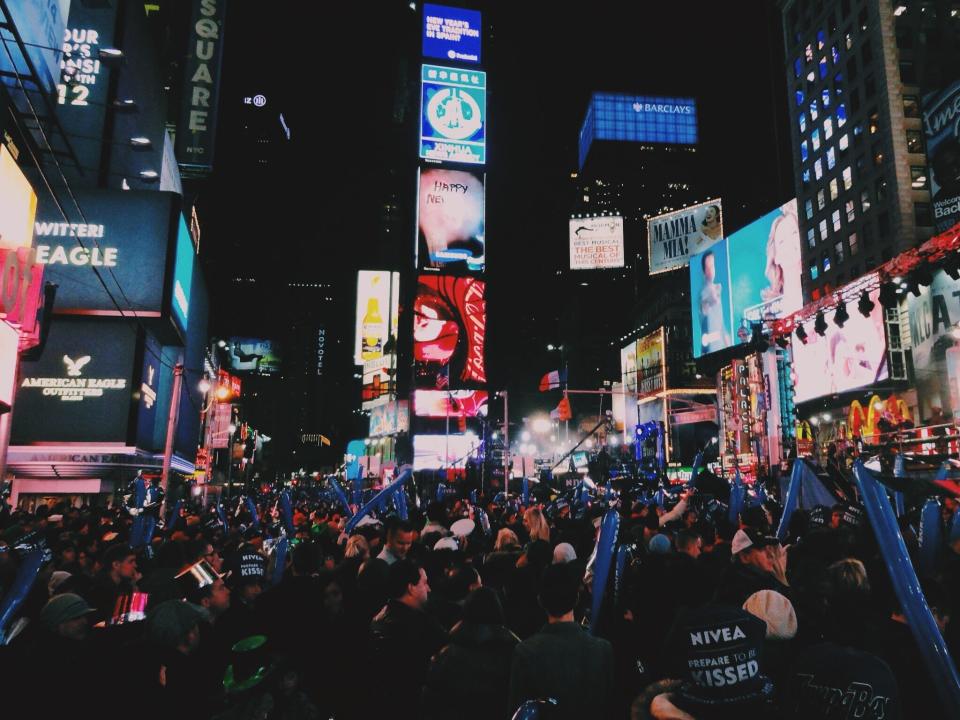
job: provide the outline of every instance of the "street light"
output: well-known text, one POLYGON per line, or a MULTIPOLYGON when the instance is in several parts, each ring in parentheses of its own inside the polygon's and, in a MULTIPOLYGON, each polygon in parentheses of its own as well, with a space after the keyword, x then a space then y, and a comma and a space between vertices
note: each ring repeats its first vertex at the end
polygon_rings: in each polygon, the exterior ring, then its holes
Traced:
POLYGON ((531 435, 529 431, 525 430, 521 432, 521 440, 524 444, 525 443, 529 442, 531 435))
POLYGON ((205 377, 199 381, 198 386, 199 391, 205 395, 209 392, 211 388, 211 384, 209 380, 205 377))

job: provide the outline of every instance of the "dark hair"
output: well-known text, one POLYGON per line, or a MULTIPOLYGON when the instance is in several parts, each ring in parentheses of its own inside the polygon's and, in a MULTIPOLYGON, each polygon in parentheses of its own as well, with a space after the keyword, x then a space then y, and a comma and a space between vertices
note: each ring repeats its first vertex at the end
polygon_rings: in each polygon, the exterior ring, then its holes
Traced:
POLYGON ((408 586, 413 585, 417 585, 420 581, 420 573, 421 569, 419 565, 408 559, 403 559, 395 562, 390 566, 387 577, 387 584, 386 586, 388 597, 392 599, 399 599, 408 592, 408 586))
POLYGON ((715 255, 711 249, 701 255, 701 269, 705 272, 705 266, 707 257, 711 257, 715 255))
POLYGON ((431 501, 428 505, 426 511, 426 515, 429 520, 435 523, 442 524, 446 521, 446 510, 444 504, 438 501, 431 501))
POLYGON ((317 548, 312 542, 305 542, 299 544, 294 547, 291 553, 292 566, 295 572, 300 575, 306 575, 314 572, 319 569, 317 548))
POLYGON ((409 533, 414 531, 414 527, 409 521, 400 519, 399 517, 393 516, 386 521, 386 533, 388 538, 393 537, 400 532, 409 533))
POLYGON ((683 530, 677 533, 675 541, 677 550, 680 551, 684 550, 695 545, 697 540, 701 537, 699 533, 689 530, 683 530))
POLYGON ((580 580, 578 568, 570 564, 557 564, 548 566, 541 575, 538 596, 540 604, 550 617, 559 617, 573 610, 579 599, 580 580))
POLYGON ((480 587, 469 594, 463 604, 463 621, 478 624, 502 625, 505 621, 503 609, 498 594, 492 587, 480 587))
POLYGON ((107 570, 111 569, 114 562, 122 562, 131 556, 135 556, 136 552, 125 543, 116 543, 105 550, 102 557, 102 564, 107 570))

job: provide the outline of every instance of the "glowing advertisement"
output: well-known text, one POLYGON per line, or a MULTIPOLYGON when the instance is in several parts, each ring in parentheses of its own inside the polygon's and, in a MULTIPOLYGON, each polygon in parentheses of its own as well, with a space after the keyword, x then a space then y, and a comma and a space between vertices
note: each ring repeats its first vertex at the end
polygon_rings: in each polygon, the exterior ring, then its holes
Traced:
POLYGON ((621 349, 620 353, 621 359, 621 372, 624 391, 629 395, 635 395, 637 391, 637 366, 636 341, 631 341, 628 345, 621 349))
POLYGON ((487 415, 488 392, 481 390, 415 390, 413 397, 414 414, 419 417, 438 418, 461 418, 483 416, 487 415))
POLYGON ((227 341, 226 352, 228 366, 232 371, 254 373, 264 375, 272 375, 280 372, 281 360, 281 353, 277 344, 269 339, 233 337, 227 341))
POLYGON ((37 204, 37 199, 32 187, 5 145, 0 144, 0 248, 9 249, 31 247, 33 243, 33 228, 37 204))
POLYGON ((815 398, 864 387, 888 378, 887 350, 882 307, 879 302, 879 288, 870 291, 870 299, 875 305, 869 317, 865 318, 855 309, 856 295, 847 299, 850 317, 841 329, 833 321, 835 312, 832 308, 824 313, 827 329, 824 336, 814 333, 808 322, 807 344, 796 341, 791 344, 796 380, 794 401, 798 403, 815 398))
POLYGON ((605 216, 589 218, 571 218, 569 224, 570 270, 582 270, 612 268, 620 268, 624 266, 624 227, 623 218, 618 216, 605 216))
POLYGON ((417 294, 414 303, 414 345, 415 381, 417 386, 430 389, 444 389, 461 383, 486 384, 485 353, 486 317, 485 282, 471 277, 458 277, 431 275, 421 275, 418 280, 417 294))
POLYGON ((931 417, 935 406, 945 411, 950 407, 956 413, 960 412, 960 407, 954 403, 951 394, 953 383, 949 376, 950 367, 946 353, 954 346, 955 340, 951 334, 960 318, 960 282, 952 280, 943 270, 936 270, 930 287, 920 286, 920 294, 917 298, 911 293, 907 293, 906 304, 908 312, 914 372, 914 378, 922 418, 931 417))
POLYGON ((481 33, 482 29, 481 12, 474 10, 431 4, 423 4, 423 20, 422 55, 428 57, 470 63, 479 63, 481 59, 481 33))
POLYGON ((674 270, 688 265, 691 256, 705 251, 723 239, 722 207, 720 199, 715 199, 677 211, 664 214, 648 219, 647 224, 649 271, 653 274, 674 270))
MULTIPOLYGON (((41 2, 34 0, 7 0, 4 8, 8 19, 16 28, 25 45, 27 55, 37 71, 42 91, 51 93, 60 76, 58 59, 60 47, 72 0, 48 0, 41 2)), ((10 50, 0 50, 0 70, 26 76, 30 75, 26 60, 20 53, 14 37, 8 28, 4 27, 0 29, 1 44, 10 50)), ((0 81, 9 87, 19 87, 17 78, 5 76, 0 81)), ((27 90, 35 90, 34 85, 27 83, 27 90)))
POLYGON ((486 104, 486 73, 479 70, 465 70, 424 64, 422 68, 421 84, 420 157, 424 159, 471 164, 482 164, 486 163, 485 144, 487 115, 486 104))
POLYGON ((801 250, 795 200, 791 200, 690 259, 690 275, 694 347, 694 357, 721 350, 736 343, 747 343, 751 338, 753 322, 786 316, 803 306, 801 283, 801 250))
POLYGON ((52 323, 44 351, 38 360, 22 362, 13 418, 11 444, 20 444, 45 441, 126 442, 131 415, 136 408, 133 379, 137 342, 137 328, 134 322, 118 320, 58 318, 52 323))
POLYGON ((187 224, 182 214, 179 217, 171 303, 173 317, 181 331, 185 333, 187 328, 194 267, 194 257, 193 244, 187 224))
POLYGON ((371 360, 383 359, 388 341, 392 338, 395 345, 398 329, 400 274, 396 272, 362 270, 358 272, 354 352, 355 365, 362 365, 371 360))
POLYGON ((467 432, 462 434, 418 435, 413 436, 414 461, 413 465, 414 471, 436 469, 459 466, 463 467, 468 459, 475 458, 480 448, 480 439, 476 434, 467 432))
POLYGON ((420 170, 418 204, 418 263, 421 268, 455 269, 459 267, 474 272, 483 272, 485 260, 485 195, 484 176, 481 172, 430 168, 420 170))
POLYGON ((641 399, 655 395, 666 389, 665 346, 665 337, 663 328, 659 328, 657 331, 637 340, 636 345, 637 389, 638 398, 641 399))
POLYGON ((927 155, 929 160, 930 182, 935 231, 939 233, 947 231, 960 221, 960 118, 957 113, 960 102, 960 80, 941 91, 925 96, 923 102, 923 118, 927 155))
POLYGON ((19 334, 16 329, 5 323, 0 323, 0 402, 9 409, 12 403, 15 389, 19 340, 19 334))
POLYGON ((369 437, 380 437, 410 431, 410 420, 409 403, 405 400, 393 400, 371 409, 370 414, 369 437))

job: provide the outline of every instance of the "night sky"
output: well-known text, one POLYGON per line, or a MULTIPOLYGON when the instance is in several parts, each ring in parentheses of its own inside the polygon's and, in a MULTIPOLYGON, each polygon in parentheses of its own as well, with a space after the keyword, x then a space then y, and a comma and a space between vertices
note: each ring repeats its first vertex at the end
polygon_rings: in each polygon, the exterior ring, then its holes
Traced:
MULTIPOLYGON (((747 0, 734 4, 702 2, 587 3, 570 8, 544 3, 471 3, 485 12, 484 67, 488 74, 487 199, 488 364, 491 390, 507 387, 519 398, 534 390, 538 377, 558 364, 546 351, 546 343, 555 342, 558 288, 550 270, 566 258, 571 170, 576 170, 577 139, 589 95, 594 90, 696 97, 709 195, 723 197, 729 232, 792 196, 779 14, 771 2, 747 0)), ((415 182, 416 116, 399 125, 394 122, 397 103, 417 112, 420 13, 404 2, 348 3, 287 2, 231 4, 228 13, 217 172, 199 205, 206 211, 208 272, 223 273, 217 248, 250 257, 277 277, 354 276, 357 269, 403 256, 413 245, 413 207, 401 238, 384 235, 379 215, 385 189, 392 181, 411 196, 415 182), (276 100, 293 132, 291 163, 268 182, 245 176, 236 145, 242 96, 258 92, 276 100), (270 237, 270 253, 263 257, 264 237, 270 237)), ((268 325, 270 313, 285 311, 293 299, 271 292, 265 302, 271 312, 243 318, 214 302, 213 326, 268 325)), ((351 280, 333 303, 333 315, 353 320, 354 284, 351 280)), ((528 404, 549 404, 528 394, 528 404)))

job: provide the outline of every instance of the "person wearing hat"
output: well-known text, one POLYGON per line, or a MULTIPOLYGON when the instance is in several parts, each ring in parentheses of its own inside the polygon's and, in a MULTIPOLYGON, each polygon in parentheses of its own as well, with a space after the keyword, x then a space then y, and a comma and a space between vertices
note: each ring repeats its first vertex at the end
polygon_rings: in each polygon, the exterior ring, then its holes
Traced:
POLYGON ((263 627, 255 608, 257 600, 266 586, 266 560, 252 545, 244 544, 238 550, 228 565, 230 572, 228 579, 231 591, 230 598, 230 606, 217 620, 217 634, 222 648, 228 648, 242 639, 257 634, 263 627))
POLYGON ((201 627, 207 616, 202 609, 183 600, 168 600, 150 609, 147 615, 147 636, 155 651, 157 696, 154 710, 158 717, 175 717, 179 720, 191 720, 211 717, 214 706, 213 688, 210 684, 210 670, 206 666, 206 653, 202 652, 201 627))
POLYGON ((608 641, 593 637, 575 622, 574 613, 580 595, 580 573, 570 564, 549 564, 542 574, 537 598, 547 615, 547 624, 538 632, 517 645, 512 658, 508 709, 513 710, 526 700, 548 697, 557 698, 559 716, 565 718, 607 717, 612 693, 614 662, 612 646, 608 641))
POLYGON ((761 590, 772 590, 789 597, 789 589, 785 582, 786 555, 778 540, 752 528, 742 528, 735 533, 731 545, 731 565, 726 571, 716 592, 715 601, 719 603, 741 607, 750 596, 761 590))
POLYGON ((659 682, 647 688, 633 703, 632 718, 660 720, 732 720, 736 718, 765 719, 774 717, 775 709, 772 703, 774 687, 764 668, 763 644, 766 633, 765 623, 744 610, 728 606, 718 605, 681 613, 666 640, 672 668, 671 679, 659 682))
POLYGON ((519 640, 505 625, 505 619, 498 595, 492 588, 481 587, 472 591, 463 604, 462 620, 453 627, 450 636, 450 643, 433 657, 427 674, 424 692, 424 717, 430 720, 455 716, 468 720, 486 720, 490 718, 504 718, 508 716, 507 697, 509 686, 509 671, 512 654, 519 640))

